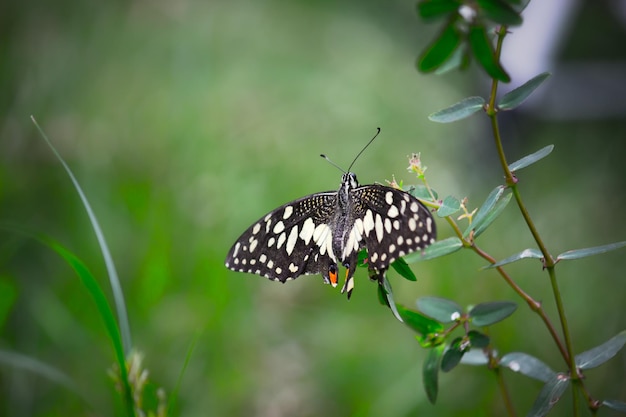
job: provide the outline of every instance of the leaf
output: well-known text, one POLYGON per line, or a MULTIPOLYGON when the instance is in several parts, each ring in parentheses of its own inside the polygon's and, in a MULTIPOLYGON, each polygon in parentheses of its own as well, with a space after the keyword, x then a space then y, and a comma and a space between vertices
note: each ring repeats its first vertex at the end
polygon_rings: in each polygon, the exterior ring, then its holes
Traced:
POLYGON ((558 373, 553 376, 543 387, 535 401, 531 409, 527 415, 529 417, 544 417, 556 403, 560 400, 561 396, 570 384, 570 380, 569 376, 563 373, 558 373))
POLYGON ((614 357, 623 347, 626 343, 626 330, 624 330, 604 343, 580 354, 575 356, 575 362, 578 367, 582 369, 589 369, 594 368, 604 363, 614 357))
POLYGON ((391 286, 389 282, 384 275, 381 283, 379 280, 378 291, 379 299, 383 305, 385 305, 390 308, 392 312, 398 321, 403 322, 403 321, 397 309, 396 304, 393 298, 392 290, 391 286))
POLYGON ((493 264, 488 265, 484 267, 485 269, 498 267, 501 266, 518 261, 522 259, 529 258, 535 258, 539 259, 543 258, 543 254, 537 249, 529 248, 493 264))
POLYGON ((424 387, 427 397, 432 404, 435 404, 438 392, 438 377, 441 360, 445 345, 434 346, 430 351, 424 362, 422 374, 423 374, 423 381, 424 387))
POLYGON ((430 121, 442 123, 448 123, 460 120, 470 116, 478 111, 482 110, 485 103, 485 101, 482 97, 476 96, 468 97, 448 107, 433 113, 427 117, 430 121))
POLYGON ((510 164, 509 165, 509 170, 513 172, 519 170, 537 162, 550 154, 554 148, 554 145, 549 145, 532 154, 526 156, 510 164))
POLYGON ((503 198, 499 199, 493 207, 486 214, 479 223, 473 222, 474 229, 474 237, 477 237, 485 231, 500 215, 504 210, 509 203, 512 197, 512 193, 507 193, 503 198))
POLYGON ((463 44, 455 50, 448 60, 445 61, 442 65, 438 67, 434 74, 438 75, 442 75, 456 69, 462 69, 467 67, 468 62, 468 55, 467 48, 463 44))
POLYGON ((432 191, 436 200, 438 197, 437 193, 434 190, 430 189, 423 185, 410 186, 408 193, 421 200, 431 201, 433 198, 430 193, 432 191))
POLYGON ((2 329, 4 326, 7 317, 11 311, 14 304, 18 296, 18 292, 16 284, 11 280, 4 276, 0 276, 0 334, 2 334, 2 329))
POLYGON ((626 403, 618 400, 604 400, 601 404, 617 411, 619 411, 623 413, 626 413, 626 403))
POLYGON ((461 42, 461 36, 452 21, 444 29, 437 39, 434 40, 418 60, 417 66, 419 71, 426 73, 434 71, 450 58, 461 42))
POLYGON ((420 17, 426 21, 431 21, 441 17, 444 17, 448 15, 457 11, 460 5, 460 2, 455 0, 438 0, 434 1, 422 1, 417 4, 417 10, 420 17))
POLYGON ((448 372, 455 368, 460 362, 465 352, 461 346, 463 338, 459 337, 454 339, 449 347, 443 355, 441 362, 441 368, 443 372, 448 372))
POLYGON ((543 362, 540 360, 528 354, 520 352, 513 352, 504 355, 500 361, 500 365, 509 369, 514 372, 518 372, 531 378, 539 380, 543 382, 547 382, 557 374, 543 362))
POLYGON ((510 77, 504 70, 496 59, 494 51, 490 41, 487 35, 485 27, 480 25, 471 25, 468 38, 470 46, 474 56, 479 63, 485 70, 489 76, 495 79, 506 83, 510 82, 510 77))
POLYGON ((579 249, 566 251, 557 256, 557 261, 564 260, 568 260, 577 259, 604 253, 618 249, 622 247, 626 246, 626 241, 622 241, 601 246, 579 249))
POLYGON ((510 91, 501 97, 497 105, 500 110, 511 110, 517 107, 531 95, 534 90, 540 86, 551 75, 549 72, 545 72, 534 77, 522 85, 510 91))
POLYGON ((473 221, 464 232, 463 237, 469 236, 470 232, 480 225, 494 207, 497 202, 503 193, 504 193, 505 187, 501 185, 499 185, 492 190, 476 214, 473 221))
POLYGON ((462 309, 456 302, 444 298, 434 297, 423 297, 418 299, 416 303, 418 310, 441 323, 451 323, 457 320, 461 317, 462 309))
POLYGON ((489 358, 485 353, 483 349, 472 348, 464 354, 462 360, 461 358, 461 363, 465 365, 478 366, 487 365, 489 362, 489 358))
POLYGON ((396 304, 397 310, 402 318, 405 325, 406 325, 421 335, 425 335, 437 333, 441 333, 444 329, 443 325, 437 321, 418 312, 410 310, 399 304, 396 304))
POLYGON ((130 328, 122 289, 116 269, 103 232, 87 198, 74 175, 69 167, 40 127, 32 115, 31 119, 46 143, 62 165, 73 184, 76 191, 79 196, 90 221, 93 230, 98 242, 107 270, 118 317, 120 330, 125 354, 129 354, 132 348, 130 328))
POLYGON ((470 346, 477 348, 486 348, 490 342, 490 338, 486 335, 478 331, 474 330, 470 330, 467 334, 470 341, 470 346))
POLYGON ((522 24, 522 17, 512 8, 506 3, 500 0, 477 0, 480 10, 482 11, 486 18, 498 24, 510 26, 517 26, 522 24))
POLYGON ((448 196, 443 200, 441 205, 437 211, 437 215, 442 218, 452 215, 459 211, 461 206, 460 201, 456 198, 452 196, 448 196))
POLYGON ((427 247, 423 250, 414 252, 408 255, 404 256, 404 260, 408 263, 412 263, 437 258, 455 252, 463 246, 462 241, 456 237, 451 237, 440 241, 437 241, 427 247))
POLYGON ((468 313, 470 318, 472 318, 472 323, 478 327, 488 326, 498 322, 510 316, 517 308, 517 304, 507 301, 497 301, 495 302, 489 302, 481 303, 473 307, 468 313))
POLYGON ((399 258, 391 264, 394 270, 400 275, 406 279, 410 281, 417 281, 417 278, 407 263, 403 258, 399 258))

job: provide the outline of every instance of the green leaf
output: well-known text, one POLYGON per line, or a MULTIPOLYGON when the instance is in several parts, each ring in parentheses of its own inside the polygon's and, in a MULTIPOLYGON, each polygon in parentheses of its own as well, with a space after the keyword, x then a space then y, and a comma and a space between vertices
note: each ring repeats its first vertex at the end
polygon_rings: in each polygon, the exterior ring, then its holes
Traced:
POLYGON ((527 376, 531 378, 539 380, 543 382, 547 382, 557 374, 543 362, 540 360, 528 354, 520 352, 513 352, 503 356, 500 361, 500 365, 509 369, 527 376))
POLYGON ((480 222, 473 222, 474 230, 474 237, 476 238, 486 230, 500 215, 504 210, 509 203, 512 197, 512 193, 507 193, 503 198, 499 199, 496 203, 484 217, 482 217, 480 222))
POLYGON ((443 200, 441 205, 437 211, 437 215, 442 218, 452 215, 459 211, 461 206, 460 201, 456 198, 452 196, 448 196, 443 200))
POLYGON ((448 123, 460 120, 466 118, 483 109, 485 102, 484 98, 477 96, 471 96, 473 97, 468 97, 446 108, 435 112, 428 116, 430 121, 442 123, 448 123))
POLYGON ((391 264, 391 265, 397 273, 406 279, 410 281, 418 281, 415 275, 409 266, 403 258, 398 258, 398 259, 391 264))
POLYGON ((484 269, 493 268, 501 266, 518 261, 519 260, 527 258, 532 258, 543 259, 543 254, 537 249, 529 248, 493 264, 488 265, 484 267, 484 269))
POLYGON ((430 189, 423 185, 417 185, 409 187, 408 193, 421 200, 427 201, 431 201, 433 198, 430 193, 432 191, 436 200, 438 197, 437 193, 434 190, 430 189))
POLYGON ((510 91, 503 96, 502 96, 497 105, 500 110, 510 110, 517 107, 531 95, 534 90, 540 86, 551 74, 547 72, 545 72, 536 76, 522 85, 510 91))
POLYGON ((580 354, 575 356, 575 361, 577 366, 582 369, 589 369, 594 368, 604 363, 614 357, 623 347, 626 343, 626 330, 624 330, 604 343, 580 354))
POLYGON ((510 26, 517 26, 522 24, 522 18, 516 11, 503 1, 499 0, 477 0, 480 9, 486 18, 498 24, 510 26))
POLYGON ((468 48, 463 44, 455 50, 448 60, 445 61, 442 65, 438 67, 434 74, 438 75, 442 75, 456 69, 461 69, 466 68, 469 60, 468 53, 468 48))
POLYGON ((381 283, 379 280, 378 290, 378 294, 381 304, 385 305, 390 308, 390 309, 398 321, 403 322, 403 321, 397 309, 396 304, 394 300, 391 286, 389 282, 384 275, 381 283))
POLYGON ((550 154, 554 148, 554 145, 549 145, 532 154, 526 156, 514 162, 509 165, 509 170, 513 172, 519 170, 537 162, 550 154))
POLYGON ((418 299, 416 303, 418 310, 441 323, 451 323, 459 319, 462 313, 462 308, 456 302, 444 298, 434 297, 423 297, 418 299))
POLYGON ((460 5, 460 2, 455 0, 437 0, 433 1, 422 1, 417 4, 418 15, 426 21, 432 21, 439 18, 447 16, 457 11, 460 5))
POLYGON ((423 364, 423 381, 424 387, 427 397, 432 404, 435 404, 438 392, 438 377, 441 360, 445 345, 442 344, 434 347, 430 350, 423 364))
POLYGON ((416 311, 410 310, 397 303, 396 307, 405 325, 406 325, 421 335, 440 333, 444 330, 444 326, 439 322, 416 311))
POLYGON ((486 348, 490 342, 490 338, 486 335, 478 331, 474 330, 470 330, 467 334, 470 341, 470 346, 477 348, 486 348))
POLYGON ((604 400, 601 404, 617 411, 624 413, 626 413, 626 403, 618 400, 604 400))
POLYGON ((488 215, 493 209, 495 205, 505 191, 505 186, 499 185, 492 190, 476 214, 472 222, 465 231, 463 237, 469 236, 470 232, 480 225, 485 219, 488 215))
POLYGON ((510 77, 496 60, 494 51, 490 41, 487 35, 485 27, 480 25, 474 25, 470 27, 469 37, 468 37, 471 49, 475 58, 485 70, 489 76, 495 79, 506 83, 510 82, 510 77))
POLYGON ((420 71, 426 73, 434 71, 450 58, 455 50, 460 45, 462 37, 456 28, 454 23, 450 22, 444 29, 437 39, 429 46, 418 60, 417 66, 420 71))
POLYGON ((515 303, 507 301, 498 301, 494 302, 489 302, 481 303, 473 307, 468 313, 470 318, 472 318, 472 323, 478 327, 488 326, 498 322, 508 317, 517 309, 517 305, 515 303))
POLYGON ((455 368, 460 362, 466 350, 461 346, 463 341, 462 337, 457 337, 459 338, 454 339, 449 347, 443 355, 441 362, 441 368, 443 372, 448 372, 455 368))
POLYGON ((460 362, 465 365, 477 366, 481 366, 489 364, 489 358, 485 353, 483 349, 474 348, 466 352, 460 362))
POLYGON ((568 260, 577 259, 581 258, 600 254, 615 250, 626 246, 626 241, 621 241, 623 242, 618 242, 601 246, 580 249, 572 250, 567 251, 557 256, 557 261, 564 260, 568 260))
POLYGON ((427 247, 422 251, 417 251, 405 256, 404 259, 408 264, 436 258, 458 251, 462 246, 462 241, 456 237, 451 237, 440 241, 437 241, 427 247))
POLYGON ((527 417, 544 417, 550 410, 560 399, 562 395, 570 384, 570 380, 569 376, 563 373, 558 373, 553 376, 543 387, 535 401, 531 409, 527 415, 527 417))

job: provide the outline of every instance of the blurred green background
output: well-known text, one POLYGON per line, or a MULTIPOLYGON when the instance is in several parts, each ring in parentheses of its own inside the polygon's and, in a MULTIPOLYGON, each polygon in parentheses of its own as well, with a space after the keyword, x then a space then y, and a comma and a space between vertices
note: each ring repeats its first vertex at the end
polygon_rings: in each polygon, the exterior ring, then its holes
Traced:
MULTIPOLYGON (((478 70, 439 76, 417 74, 414 61, 438 28, 417 21, 414 1, 137 1, 91 2, 35 0, 0 4, 0 221, 19 225, 55 238, 81 258, 109 291, 106 273, 92 229, 72 185, 28 118, 33 114, 77 175, 105 231, 125 292, 134 345, 144 356, 151 380, 171 394, 193 340, 199 338, 181 383, 176 416, 485 416, 505 413, 494 379, 485 369, 461 367, 441 377, 438 405, 428 404, 421 383, 421 364, 426 352, 377 300, 375 287, 361 270, 350 302, 315 275, 285 285, 224 269, 223 260, 231 244, 252 221, 290 199, 339 186, 340 173, 317 156, 323 152, 345 168, 380 125, 382 134, 353 167, 362 183, 397 179, 409 184, 417 181, 406 172, 408 154, 421 151, 430 184, 442 195, 468 196, 470 207, 477 207, 501 178, 486 121, 481 116, 446 126, 430 123, 426 115, 469 95, 487 95, 488 85, 478 70)), ((544 64, 555 73, 546 99, 502 119, 510 161, 552 143, 557 147, 549 158, 520 173, 521 191, 552 253, 626 239, 624 212, 626 112, 619 79, 609 88, 592 84, 586 100, 565 95, 594 78, 583 72, 580 84, 559 76, 560 62, 596 64, 605 69, 623 61, 625 33, 606 2, 598 6, 579 3, 553 61, 544 64), (606 111, 585 110, 585 103, 606 103, 606 111), (549 110, 562 109, 565 116, 553 116, 549 110)), ((119 406, 106 371, 115 360, 102 321, 83 286, 66 264, 46 247, 3 230, 0 234, 0 348, 40 360, 64 372, 78 385, 80 394, 4 362, 0 367, 0 416, 114 415, 119 406)), ((590 349, 626 328, 624 251, 558 265, 559 277, 577 352, 590 349)), ((494 272, 478 270, 485 264, 470 253, 463 253, 413 266, 419 281, 411 284, 390 273, 397 300, 412 307, 416 298, 426 295, 444 296, 466 305, 492 300, 519 300, 494 272)), ((564 365, 540 320, 523 304, 513 317, 491 329, 500 352, 526 351, 561 371, 564 365)), ((478 243, 498 259, 534 245, 513 204, 478 243)), ((623 353, 603 367, 590 371, 586 382, 596 397, 626 399, 626 357, 623 353)), ((508 267, 517 282, 543 304, 557 325, 550 287, 538 264, 528 260, 508 267)), ((523 416, 541 387, 538 382, 507 373, 516 409, 523 416)), ((570 415, 570 401, 563 402, 552 415, 570 415)), ((439 220, 440 239, 453 233, 439 220)), ((513 77, 513 87, 527 80, 513 77)))

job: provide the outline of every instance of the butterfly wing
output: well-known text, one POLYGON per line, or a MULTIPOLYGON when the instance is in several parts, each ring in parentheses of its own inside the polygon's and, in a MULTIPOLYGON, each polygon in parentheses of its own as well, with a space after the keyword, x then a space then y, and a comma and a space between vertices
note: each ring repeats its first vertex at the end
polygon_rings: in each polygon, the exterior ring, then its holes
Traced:
MULTIPOLYGON (((356 242, 360 244, 347 245, 343 256, 355 258, 359 248, 366 247, 368 254, 368 264, 371 277, 381 280, 390 264, 400 257, 425 247, 434 242, 436 235, 435 223, 429 210, 413 196, 403 191, 380 185, 375 184, 355 188, 351 194, 355 219, 348 242, 356 242)), ((352 277, 348 276, 343 291, 351 291, 353 287, 352 277)))
POLYGON ((225 264, 230 270, 252 273, 283 282, 290 279, 294 279, 303 274, 321 274, 326 282, 337 285, 337 261, 332 249, 332 232, 330 222, 336 207, 337 191, 312 194, 284 205, 267 214, 252 225, 238 238, 228 253, 225 264))

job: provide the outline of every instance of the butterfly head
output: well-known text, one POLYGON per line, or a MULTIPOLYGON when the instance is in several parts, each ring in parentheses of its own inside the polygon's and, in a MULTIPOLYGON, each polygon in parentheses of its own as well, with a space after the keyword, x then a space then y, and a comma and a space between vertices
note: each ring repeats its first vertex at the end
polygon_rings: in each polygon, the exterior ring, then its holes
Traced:
POLYGON ((346 190, 350 190, 358 187, 359 186, 358 181, 355 174, 351 172, 347 172, 342 175, 342 188, 346 190))

